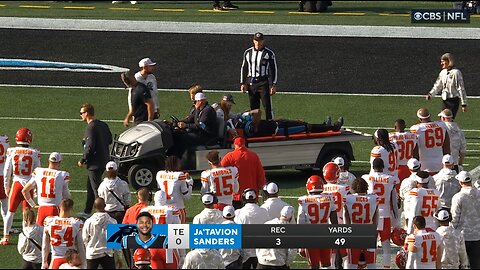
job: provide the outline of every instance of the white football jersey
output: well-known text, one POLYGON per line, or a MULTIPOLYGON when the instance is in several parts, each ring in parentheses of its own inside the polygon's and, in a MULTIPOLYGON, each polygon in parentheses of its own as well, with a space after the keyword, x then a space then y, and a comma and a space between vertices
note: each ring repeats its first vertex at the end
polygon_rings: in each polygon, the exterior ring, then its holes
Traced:
POLYGON ((416 247, 416 251, 413 253, 409 252, 407 260, 407 266, 414 267, 412 268, 407 267, 407 269, 436 269, 437 248, 442 245, 442 241, 440 235, 436 232, 428 232, 425 230, 421 230, 412 235, 407 236, 406 241, 409 245, 412 244, 416 247))
POLYGON ((68 188, 68 184, 70 180, 69 172, 64 171, 46 168, 37 167, 32 173, 32 177, 30 181, 34 181, 37 189, 38 203, 41 206, 54 205, 58 207, 63 198, 64 189, 68 188))
POLYGON ((407 165, 409 159, 413 158, 413 151, 418 142, 418 138, 417 134, 413 133, 406 131, 408 132, 393 132, 389 133, 389 138, 391 142, 396 144, 398 153, 398 157, 397 164, 403 166, 407 165))
POLYGON ((32 148, 22 147, 12 147, 7 149, 5 166, 4 169, 4 173, 5 181, 9 182, 12 177, 14 182, 19 181, 24 187, 29 180, 30 180, 32 172, 36 168, 40 166, 40 151, 36 149, 32 148))
POLYGON ((433 216, 437 210, 440 206, 440 202, 439 200, 440 194, 438 190, 434 189, 414 188, 408 194, 407 200, 409 205, 408 208, 409 212, 405 213, 407 218, 409 219, 409 232, 413 232, 413 223, 411 222, 415 216, 423 216, 426 221, 426 228, 430 228, 434 230, 437 228, 436 222, 433 216))
POLYGON ((231 205, 232 203, 234 193, 238 193, 239 188, 238 177, 238 168, 230 166, 228 167, 219 167, 206 170, 201 173, 202 191, 203 193, 210 192, 214 193, 218 199, 218 203, 226 204, 231 205))
POLYGON ((157 111, 159 107, 158 90, 156 77, 152 74, 148 74, 147 78, 145 80, 139 71, 135 75, 136 80, 146 85, 150 92, 155 107, 155 111, 157 111))
POLYGON ((373 224, 374 222, 373 218, 377 209, 379 197, 375 194, 368 194, 364 195, 354 194, 348 194, 345 199, 345 206, 348 212, 348 216, 351 224, 373 224))
POLYGON ((395 151, 391 152, 387 151, 383 146, 375 146, 371 151, 370 157, 371 171, 369 172, 373 172, 373 160, 376 158, 380 158, 383 160, 384 164, 384 168, 383 172, 389 174, 393 176, 398 177, 398 147, 394 144, 396 143, 392 143, 395 151))
POLYGON ((173 171, 168 172, 164 170, 158 172, 156 177, 159 188, 165 192, 167 197, 167 205, 172 205, 178 209, 182 209, 185 208, 184 200, 184 196, 185 196, 190 192, 186 182, 186 177, 185 173, 178 171, 175 172, 173 171))
POLYGON ((139 212, 149 212, 154 218, 154 224, 181 224, 180 211, 174 208, 174 207, 170 205, 166 205, 164 206, 149 206, 145 208, 144 208, 139 212))
MULTIPOLYGON (((52 256, 52 258, 64 258, 67 250, 74 248, 74 245, 77 234, 82 233, 83 221, 73 217, 67 218, 62 218, 58 216, 50 216, 45 218, 44 223, 44 228, 48 233, 50 237, 50 241, 52 256)), ((76 243, 79 245, 83 245, 83 243, 76 243)))
POLYGON ((379 197, 378 201, 379 217, 391 217, 391 210, 392 192, 395 187, 395 185, 400 183, 398 178, 385 173, 374 172, 372 173, 363 175, 362 177, 368 184, 368 194, 375 194, 379 197))
POLYGON ((424 123, 420 123, 415 125, 410 128, 410 131, 417 134, 418 138, 418 144, 419 160, 421 165, 421 169, 430 172, 439 172, 442 168, 443 146, 447 132, 447 127, 443 122, 439 121, 434 122, 424 123))
POLYGON ((328 183, 324 185, 323 193, 330 194, 334 197, 334 201, 336 205, 337 216, 339 225, 340 224, 344 224, 343 217, 343 207, 344 199, 346 196, 350 191, 350 189, 348 185, 337 184, 329 183, 328 183))
POLYGON ((0 176, 3 176, 4 172, 4 167, 6 159, 6 154, 7 150, 10 146, 9 141, 9 137, 5 135, 0 135, 0 176))
POLYGON ((338 211, 333 195, 331 194, 322 193, 317 195, 305 195, 299 198, 298 201, 299 204, 297 220, 298 224, 328 224, 330 215, 332 211, 338 211))

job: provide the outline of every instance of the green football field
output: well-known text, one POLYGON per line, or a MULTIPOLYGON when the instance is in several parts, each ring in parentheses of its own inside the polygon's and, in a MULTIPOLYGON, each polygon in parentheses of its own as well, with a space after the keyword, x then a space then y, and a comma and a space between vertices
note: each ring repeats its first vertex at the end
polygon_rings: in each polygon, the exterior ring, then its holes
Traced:
MULTIPOLYGON (((106 121, 114 134, 120 134, 124 129, 122 122, 127 110, 126 98, 128 92, 123 89, 96 89, 0 86, 0 96, 7 97, 0 101, 2 112, 0 119, 1 132, 8 135, 13 142, 16 130, 22 127, 29 127, 33 133, 33 146, 43 152, 42 165, 47 165, 46 156, 53 151, 58 151, 64 154, 63 169, 71 173, 71 188, 75 204, 75 213, 83 210, 85 199, 86 171, 77 167, 76 163, 82 152, 81 142, 85 125, 79 118, 79 106, 84 102, 92 103, 96 108, 96 114, 98 118, 106 121)), ((429 108, 434 116, 439 111, 440 103, 439 98, 428 102, 420 96, 415 97, 320 95, 278 94, 273 99, 277 116, 292 119, 302 119, 311 123, 321 123, 328 114, 334 119, 340 116, 345 117, 345 126, 357 130, 372 134, 377 127, 385 127, 392 131, 393 122, 398 118, 404 118, 409 126, 416 122, 416 110, 423 105, 429 108)), ((309 174, 293 170, 267 171, 267 180, 278 182, 281 193, 289 203, 296 206, 296 198, 305 193, 305 181, 309 174)), ((470 99, 470 111, 459 115, 458 120, 460 126, 466 130, 470 150, 467 155, 465 168, 469 170, 478 166, 478 147, 480 130, 476 130, 474 118, 479 99, 470 99)), ((174 91, 160 90, 159 95, 162 119, 172 114, 182 117, 188 113, 190 106, 188 91, 174 91)), ((350 170, 358 176, 368 171, 369 152, 373 146, 371 141, 352 143, 356 159, 350 170)), ((194 191, 195 195, 187 204, 188 219, 190 223, 195 214, 200 212, 202 208, 199 196, 199 175, 193 175, 196 182, 194 191)), ((20 257, 14 245, 0 247, 0 255, 9 255, 2 267, 19 267, 20 257)), ((246 96, 239 93, 233 93, 236 103, 233 110, 240 111, 247 109, 248 103, 246 96)), ((205 91, 207 96, 212 103, 221 98, 222 92, 205 91)), ((14 227, 20 227, 21 213, 19 209, 15 217, 14 227)), ((294 268, 302 268, 306 266, 302 258, 298 257, 294 268)), ((16 244, 16 234, 11 242, 16 244)))

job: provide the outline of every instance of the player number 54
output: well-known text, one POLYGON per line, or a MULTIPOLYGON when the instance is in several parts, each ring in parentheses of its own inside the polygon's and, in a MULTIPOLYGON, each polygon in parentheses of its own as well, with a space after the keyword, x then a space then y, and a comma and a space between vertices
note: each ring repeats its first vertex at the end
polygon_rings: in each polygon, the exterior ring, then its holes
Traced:
POLYGON ((337 238, 334 243, 335 243, 335 245, 339 246, 343 246, 346 242, 345 238, 337 238))

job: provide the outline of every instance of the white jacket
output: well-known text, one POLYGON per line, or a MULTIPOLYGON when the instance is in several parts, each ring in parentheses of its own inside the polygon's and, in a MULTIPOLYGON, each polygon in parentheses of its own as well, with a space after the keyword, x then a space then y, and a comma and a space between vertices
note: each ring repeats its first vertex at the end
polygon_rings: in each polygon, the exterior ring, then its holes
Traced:
POLYGON ((43 227, 41 227, 36 224, 33 225, 28 227, 26 226, 23 227, 23 233, 20 233, 19 236, 17 248, 19 253, 25 261, 36 263, 42 263, 42 253, 40 249, 33 244, 31 240, 27 239, 27 237, 33 240, 42 247, 43 231, 43 227))
POLYGON ((119 202, 109 190, 112 190, 117 196, 125 205, 129 206, 131 202, 131 197, 129 188, 128 183, 122 180, 118 176, 112 180, 113 179, 104 178, 98 189, 98 196, 104 199, 106 204, 105 210, 106 212, 121 211, 125 210, 121 203, 119 202))
MULTIPOLYGON (((247 203, 243 208, 236 210, 236 215, 234 221, 238 224, 263 224, 269 220, 270 220, 269 215, 266 209, 262 208, 254 203, 247 203)), ((256 253, 255 249, 243 249, 244 258, 243 256, 243 263, 251 257, 256 257, 256 253)))
MULTIPOLYGON (((279 249, 281 248, 256 248, 256 254, 259 264, 271 266, 285 266, 283 265, 289 266, 293 261, 297 253, 297 249, 290 248, 290 249, 285 248, 279 249)), ((277 218, 274 219, 269 221, 264 224, 290 224, 277 218)))
POLYGON ((442 269, 459 269, 460 266, 462 270, 470 268, 464 240, 462 232, 457 231, 451 226, 441 226, 437 228, 436 232, 440 234, 443 244, 443 252, 441 261, 442 263, 442 269))
POLYGON ((451 156, 453 157, 454 163, 455 165, 459 165, 459 158, 460 154, 466 155, 467 147, 466 138, 463 132, 456 122, 444 122, 447 128, 450 140, 451 156))
POLYGON ((192 224, 220 224, 224 221, 221 210, 215 209, 204 208, 201 212, 194 217, 193 220, 192 224))
MULTIPOLYGON (((280 213, 283 207, 286 206, 292 206, 279 198, 277 197, 271 197, 266 200, 261 206, 261 208, 263 208, 267 210, 270 219, 279 218, 280 218, 280 213)), ((296 224, 295 218, 292 218, 290 223, 292 224, 296 224)))
MULTIPOLYGON (((240 249, 219 249, 219 251, 222 256, 223 260, 223 264, 226 266, 238 260, 239 258, 242 254, 242 250, 240 249)), ((230 220, 225 220, 225 221, 220 224, 235 224, 235 222, 230 220)))
POLYGON ((461 187, 458 180, 454 177, 457 175, 456 171, 447 168, 443 168, 443 169, 433 176, 435 183, 436 188, 440 193, 440 197, 439 197, 441 204, 450 208, 451 208, 451 203, 453 196, 461 190, 461 187))
POLYGON ((221 255, 217 249, 194 249, 189 252, 186 256, 183 264, 182 269, 225 269, 222 259, 221 255))
POLYGON ((112 257, 114 252, 113 249, 107 248, 107 224, 117 224, 116 220, 109 216, 109 214, 105 212, 96 212, 89 218, 85 221, 84 226, 82 232, 83 241, 86 248, 86 259, 95 259, 103 257, 106 255, 112 257))

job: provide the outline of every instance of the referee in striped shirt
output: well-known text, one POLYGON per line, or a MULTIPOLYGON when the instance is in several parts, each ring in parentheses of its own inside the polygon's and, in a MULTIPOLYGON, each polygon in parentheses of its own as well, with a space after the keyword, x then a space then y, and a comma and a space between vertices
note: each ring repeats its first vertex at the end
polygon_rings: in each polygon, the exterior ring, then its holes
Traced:
POLYGON ((264 45, 264 37, 262 33, 255 33, 253 37, 253 42, 254 46, 248 49, 244 52, 243 61, 241 69, 241 79, 240 77, 241 90, 243 93, 248 92, 249 95, 250 109, 260 109, 260 99, 265 109, 266 119, 269 120, 273 118, 271 96, 276 93, 277 73, 277 65, 275 55, 273 51, 264 45), (272 85, 270 86, 269 78, 272 85))

